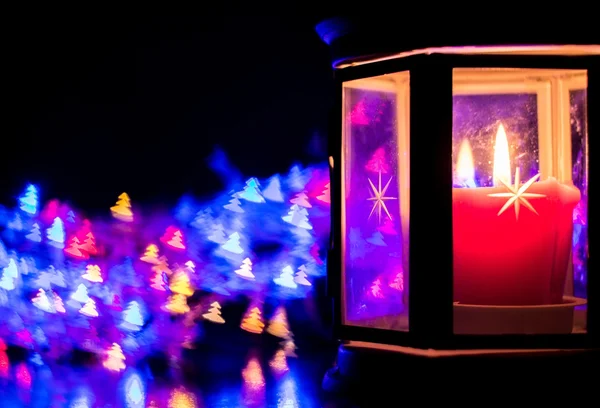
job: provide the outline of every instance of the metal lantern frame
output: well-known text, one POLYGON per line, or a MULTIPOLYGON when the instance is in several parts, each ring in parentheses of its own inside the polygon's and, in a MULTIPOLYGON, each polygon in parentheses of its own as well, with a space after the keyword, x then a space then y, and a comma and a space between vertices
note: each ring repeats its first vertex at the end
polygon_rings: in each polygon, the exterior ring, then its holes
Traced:
POLYGON ((594 55, 577 56, 567 55, 449 54, 433 53, 367 61, 334 69, 335 94, 330 141, 330 154, 332 205, 332 239, 328 263, 328 290, 334 301, 334 331, 337 338, 343 341, 360 341, 425 349, 455 350, 464 349, 575 349, 600 347, 600 266, 594 256, 595 245, 600 245, 600 223, 594 214, 588 215, 588 238, 589 248, 587 296, 587 332, 571 334, 458 335, 453 333, 453 262, 452 175, 453 69, 458 68, 489 68, 587 70, 588 179, 588 208, 600 207, 600 200, 594 197, 600 175, 596 161, 600 159, 600 143, 595 140, 600 137, 600 56, 594 55), (345 82, 401 72, 409 71, 409 84, 410 198, 408 254, 409 258, 408 317, 409 330, 405 332, 343 324, 344 302, 343 276, 344 270, 343 201, 342 174, 343 89, 345 82), (435 251, 435 265, 430 265, 432 247, 435 251))

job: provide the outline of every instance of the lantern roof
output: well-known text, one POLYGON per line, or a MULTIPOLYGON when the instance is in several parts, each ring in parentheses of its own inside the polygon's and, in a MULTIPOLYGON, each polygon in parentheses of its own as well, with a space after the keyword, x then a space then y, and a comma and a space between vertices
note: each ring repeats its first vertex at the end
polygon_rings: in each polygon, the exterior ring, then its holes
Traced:
POLYGON ((466 53, 457 49, 470 50, 483 47, 488 48, 504 49, 504 54, 517 46, 538 47, 536 53, 550 53, 550 46, 578 45, 589 46, 576 51, 563 49, 557 54, 600 54, 600 36, 594 32, 593 25, 586 24, 583 15, 572 18, 565 16, 554 24, 542 15, 535 18, 514 18, 500 13, 498 18, 473 15, 448 18, 443 15, 435 16, 418 15, 401 17, 395 12, 388 15, 350 16, 336 16, 327 18, 316 24, 315 29, 320 37, 331 49, 333 66, 339 68, 347 65, 388 56, 442 50, 466 53))

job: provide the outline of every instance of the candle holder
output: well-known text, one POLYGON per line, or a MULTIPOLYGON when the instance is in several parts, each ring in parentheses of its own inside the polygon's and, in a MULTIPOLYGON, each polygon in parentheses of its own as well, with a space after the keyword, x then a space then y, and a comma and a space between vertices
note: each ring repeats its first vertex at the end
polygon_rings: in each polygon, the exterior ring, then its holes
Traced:
MULTIPOLYGON (((338 366, 328 380, 351 377, 361 370, 347 359, 370 348, 417 358, 500 355, 504 358, 526 354, 548 357, 554 352, 538 353, 542 350, 576 350, 574 356, 600 347, 600 285, 587 273, 594 269, 588 243, 596 232, 594 218, 588 216, 591 200, 589 182, 593 169, 588 139, 600 136, 600 45, 584 41, 530 45, 498 46, 499 40, 470 45, 462 40, 440 45, 398 43, 397 24, 387 24, 378 19, 335 18, 321 22, 316 30, 333 51, 336 94, 331 140, 332 244, 328 259, 328 289, 334 300, 335 334, 343 342, 338 355, 338 366)), ((386 355, 380 362, 385 365, 394 356, 386 355)))
POLYGON ((536 334, 558 334, 567 335, 572 333, 585 332, 585 326, 575 320, 575 314, 576 308, 584 308, 588 302, 584 299, 571 296, 564 296, 561 303, 551 304, 519 306, 477 305, 463 304, 459 302, 454 302, 453 312, 454 326, 454 333, 458 335, 492 335, 521 334, 525 335, 536 334))

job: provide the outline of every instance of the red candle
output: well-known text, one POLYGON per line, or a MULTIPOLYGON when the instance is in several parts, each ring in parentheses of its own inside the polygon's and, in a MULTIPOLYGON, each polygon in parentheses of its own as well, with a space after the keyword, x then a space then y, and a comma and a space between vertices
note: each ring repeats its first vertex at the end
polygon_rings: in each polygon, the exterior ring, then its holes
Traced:
MULTIPOLYGON (((494 187, 471 188, 453 188, 454 300, 464 304, 487 305, 537 305, 561 303, 571 250, 572 224, 573 209, 580 200, 580 191, 572 185, 560 183, 553 178, 538 182, 539 175, 529 180, 520 180, 519 169, 515 170, 515 178, 511 180, 508 147, 504 130, 500 125, 496 139, 496 146, 494 158, 494 187)), ((457 175, 467 187, 474 187, 473 178, 464 175, 474 174, 472 155, 467 142, 460 149, 457 168, 457 175)))

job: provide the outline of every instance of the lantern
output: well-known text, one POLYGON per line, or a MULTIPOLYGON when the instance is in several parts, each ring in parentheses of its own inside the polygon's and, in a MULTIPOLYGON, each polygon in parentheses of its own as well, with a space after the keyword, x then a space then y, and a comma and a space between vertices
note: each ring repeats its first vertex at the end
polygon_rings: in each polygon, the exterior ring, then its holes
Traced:
POLYGON ((362 32, 348 19, 330 19, 317 24, 317 33, 333 48, 336 91, 336 112, 331 136, 332 212, 332 246, 329 259, 328 282, 335 301, 335 333, 344 343, 338 356, 338 367, 351 350, 397 346, 395 352, 419 355, 441 355, 451 350, 454 356, 495 349, 510 357, 516 350, 567 349, 585 350, 599 346, 600 337, 600 282, 593 275, 593 261, 588 243, 600 228, 588 214, 591 207, 592 154, 596 154, 587 141, 600 138, 600 44, 506 46, 460 43, 431 47, 423 41, 411 48, 403 36, 381 33, 385 23, 373 24, 362 32))

